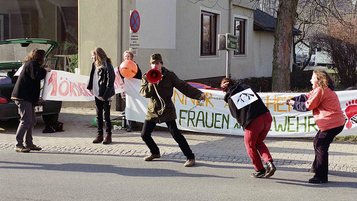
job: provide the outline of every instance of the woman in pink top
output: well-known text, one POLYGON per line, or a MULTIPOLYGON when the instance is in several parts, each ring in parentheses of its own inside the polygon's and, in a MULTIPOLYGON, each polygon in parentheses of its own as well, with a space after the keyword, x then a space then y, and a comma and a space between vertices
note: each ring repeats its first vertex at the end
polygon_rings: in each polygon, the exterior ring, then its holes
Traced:
POLYGON ((314 138, 315 159, 310 172, 314 172, 315 174, 313 178, 309 179, 309 183, 328 183, 328 149, 334 138, 336 136, 343 130, 345 122, 345 118, 340 106, 339 100, 336 94, 333 90, 333 82, 327 73, 319 70, 315 70, 310 81, 312 85, 312 90, 308 94, 304 94, 287 100, 287 104, 293 106, 293 109, 300 111, 308 111, 312 110, 314 118, 319 130, 314 138))

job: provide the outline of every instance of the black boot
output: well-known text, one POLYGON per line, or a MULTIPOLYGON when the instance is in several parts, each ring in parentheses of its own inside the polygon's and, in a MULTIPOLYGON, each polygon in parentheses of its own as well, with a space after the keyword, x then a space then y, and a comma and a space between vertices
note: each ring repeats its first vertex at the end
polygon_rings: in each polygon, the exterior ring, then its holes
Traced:
POLYGON ((267 165, 265 177, 268 178, 272 176, 272 174, 273 176, 276 170, 276 168, 272 161, 270 161, 265 164, 267 165))
POLYGON ((251 174, 251 177, 258 178, 263 178, 265 175, 266 171, 265 167, 264 169, 257 171, 251 174))
POLYGON ((103 144, 111 144, 112 142, 112 135, 111 134, 107 134, 105 138, 104 139, 103 144))
POLYGON ((93 141, 93 143, 101 143, 103 140, 103 134, 98 134, 97 136, 93 141))

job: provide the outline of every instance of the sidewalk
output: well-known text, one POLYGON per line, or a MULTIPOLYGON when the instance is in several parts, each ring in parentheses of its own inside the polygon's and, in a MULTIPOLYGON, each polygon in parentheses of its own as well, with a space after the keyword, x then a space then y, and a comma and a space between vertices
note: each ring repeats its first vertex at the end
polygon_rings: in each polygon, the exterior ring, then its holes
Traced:
MULTIPOLYGON (((128 133, 124 130, 113 130, 113 144, 109 145, 93 144, 92 141, 96 134, 96 128, 91 126, 91 122, 95 116, 95 109, 87 108, 81 108, 67 107, 62 109, 60 117, 60 121, 64 123, 64 132, 48 134, 43 134, 42 131, 44 124, 41 118, 38 118, 38 123, 35 128, 34 133, 34 143, 42 147, 44 152, 108 155, 143 157, 150 153, 140 136, 140 131, 136 131, 128 133)), ((229 136, 184 132, 186 138, 196 156, 197 161, 208 161, 227 162, 251 165, 250 159, 247 157, 242 136, 229 136)), ((311 166, 314 156, 312 140, 272 138, 267 138, 266 143, 271 152, 278 169, 289 168, 299 171, 305 171, 311 166)), ((353 173, 357 172, 357 148, 356 144, 341 143, 332 143, 330 147, 329 165, 329 170, 333 171, 348 172, 353 173)), ((178 146, 171 136, 167 131, 154 131, 153 136, 160 149, 164 159, 177 159, 184 160, 185 158, 178 146)), ((17 126, 17 121, 0 123, 0 150, 9 149, 14 149, 15 141, 15 134, 17 126)), ((112 111, 112 117, 119 116, 118 112, 112 111)))

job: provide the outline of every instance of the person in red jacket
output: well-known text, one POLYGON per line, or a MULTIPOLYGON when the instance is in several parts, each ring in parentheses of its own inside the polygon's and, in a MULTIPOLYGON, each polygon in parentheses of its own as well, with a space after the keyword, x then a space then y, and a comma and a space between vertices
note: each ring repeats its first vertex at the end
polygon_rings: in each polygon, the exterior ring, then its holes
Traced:
POLYGON ((228 104, 231 114, 244 129, 244 142, 248 155, 252 162, 256 172, 252 173, 251 176, 257 178, 269 178, 275 173, 276 169, 275 165, 273 163, 273 159, 268 148, 265 144, 264 141, 270 129, 272 121, 272 117, 269 111, 258 94, 253 91, 248 85, 241 83, 236 83, 232 80, 228 78, 224 78, 221 82, 221 87, 224 92, 226 92, 224 99, 228 104), (266 169, 263 165, 262 158, 266 164, 266 169))
POLYGON ((313 141, 315 153, 315 158, 310 172, 314 172, 316 174, 307 182, 312 183, 328 183, 328 149, 334 138, 343 130, 345 122, 345 118, 340 106, 340 103, 337 95, 333 90, 333 84, 332 80, 326 72, 318 70, 315 70, 310 81, 312 85, 312 89, 309 93, 298 96, 291 99, 287 100, 287 104, 293 106, 293 109, 304 112, 312 110, 315 121, 319 129, 313 141))

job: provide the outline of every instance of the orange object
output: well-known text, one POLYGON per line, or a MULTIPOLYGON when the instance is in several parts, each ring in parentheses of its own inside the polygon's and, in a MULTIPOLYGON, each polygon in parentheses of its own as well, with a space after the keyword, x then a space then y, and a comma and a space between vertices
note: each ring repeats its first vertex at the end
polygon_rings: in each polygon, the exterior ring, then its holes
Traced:
POLYGON ((126 60, 122 62, 119 67, 119 71, 122 76, 126 78, 133 78, 136 74, 138 72, 138 68, 136 63, 130 60, 126 60))

